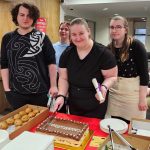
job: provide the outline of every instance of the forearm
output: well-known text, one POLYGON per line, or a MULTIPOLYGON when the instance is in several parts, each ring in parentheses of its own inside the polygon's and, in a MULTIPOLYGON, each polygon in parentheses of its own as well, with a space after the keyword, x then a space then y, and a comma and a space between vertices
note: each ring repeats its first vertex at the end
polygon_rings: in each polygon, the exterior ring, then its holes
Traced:
POLYGON ((2 82, 3 82, 4 91, 9 91, 10 90, 9 83, 9 70, 7 69, 1 69, 2 82))
POLYGON ((110 78, 105 78, 102 84, 105 85, 109 90, 111 88, 113 84, 117 81, 117 77, 108 77, 110 78))
POLYGON ((63 78, 60 77, 59 79, 58 86, 58 96, 59 94, 62 95, 67 96, 68 92, 68 89, 69 85, 67 80, 63 78))
POLYGON ((102 73, 104 77, 104 80, 102 84, 105 85, 109 90, 115 82, 116 81, 117 81, 118 68, 116 67, 113 68, 108 70, 102 70, 102 73))
POLYGON ((57 76, 56 65, 54 64, 52 64, 48 66, 49 68, 50 82, 50 86, 52 87, 56 87, 57 85, 57 76))
POLYGON ((140 86, 139 89, 139 101, 141 102, 146 100, 147 90, 148 87, 146 86, 140 86))

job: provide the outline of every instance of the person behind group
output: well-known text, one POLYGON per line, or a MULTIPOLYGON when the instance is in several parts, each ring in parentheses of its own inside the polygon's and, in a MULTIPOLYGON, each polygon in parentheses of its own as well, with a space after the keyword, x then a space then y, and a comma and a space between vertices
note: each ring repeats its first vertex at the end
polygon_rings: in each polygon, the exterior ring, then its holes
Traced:
MULTIPOLYGON (((62 22, 61 24, 60 22, 59 31, 59 35, 60 41, 57 42, 53 44, 53 46, 55 50, 56 59, 57 71, 58 71, 59 64, 59 60, 62 53, 69 45, 70 43, 70 31, 69 26, 70 28, 70 23, 66 22, 62 22)), ((66 99, 65 102, 63 106, 59 111, 60 112, 65 113, 67 112, 67 108, 66 99)), ((59 77, 59 73, 56 75, 58 75, 57 79, 59 77)))
POLYGON ((47 35, 33 28, 40 14, 39 9, 35 6, 29 3, 19 3, 11 10, 12 20, 18 27, 15 31, 5 34, 2 39, 1 50, 1 72, 4 89, 7 99, 14 109, 16 109, 26 104, 31 104, 43 106, 46 106, 48 98, 47 95, 49 93, 54 96, 56 96, 58 92, 56 82, 56 67, 55 52, 53 48, 52 44, 47 35))
POLYGON ((143 119, 146 117, 147 103, 146 99, 148 82, 149 78, 148 75, 148 71, 147 54, 144 45, 138 40, 128 35, 129 28, 127 20, 124 17, 120 16, 116 16, 111 19, 109 27, 110 29, 110 34, 111 42, 108 46, 114 54, 115 55, 118 67, 118 77, 117 81, 110 90, 109 95, 107 114, 106 116, 111 116, 113 117, 122 119, 128 123, 130 122, 133 117, 135 118, 139 118, 143 119))
POLYGON ((92 40, 90 30, 86 21, 82 18, 76 18, 70 22, 70 33, 72 45, 67 48, 62 54, 60 58, 59 67, 59 75, 58 90, 59 88, 58 94, 54 108, 54 110, 60 109, 64 102, 64 98, 66 97, 67 93, 69 93, 68 98, 68 102, 70 114, 82 116, 100 118, 104 118, 107 106, 107 100, 106 95, 107 91, 113 84, 117 77, 117 68, 115 59, 112 53, 104 46, 92 40), (92 78, 96 78, 101 85, 101 90, 102 94, 105 99, 104 103, 100 103, 97 94, 96 96, 96 91, 92 83, 92 78))
POLYGON ((53 46, 55 50, 56 60, 56 64, 58 68, 59 66, 59 60, 62 53, 70 44, 70 28, 69 30, 70 26, 70 23, 68 22, 62 22, 61 24, 60 22, 59 31, 59 35, 60 41, 57 42, 53 44, 53 46))

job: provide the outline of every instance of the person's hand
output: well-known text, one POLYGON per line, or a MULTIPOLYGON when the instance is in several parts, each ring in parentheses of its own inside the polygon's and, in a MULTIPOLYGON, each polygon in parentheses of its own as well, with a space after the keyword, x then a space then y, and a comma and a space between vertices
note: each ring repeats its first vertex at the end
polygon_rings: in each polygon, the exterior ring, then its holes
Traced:
POLYGON ((104 86, 101 86, 101 92, 104 99, 106 98, 107 90, 104 86))
POLYGON ((8 88, 3 90, 6 92, 12 91, 10 90, 12 89, 8 88))
POLYGON ((103 103, 105 101, 107 90, 104 86, 101 86, 101 92, 104 99, 104 101, 100 100, 98 94, 96 92, 95 96, 97 100, 101 103, 103 103))
POLYGON ((62 107, 64 103, 64 98, 62 97, 58 97, 55 102, 54 107, 54 111, 53 109, 54 113, 56 110, 60 110, 62 107))
POLYGON ((150 88, 147 88, 147 97, 149 97, 150 95, 150 88))
POLYGON ((57 96, 58 92, 58 88, 55 86, 53 87, 51 87, 49 91, 49 95, 50 95, 54 98, 57 96))
POLYGON ((148 109, 147 100, 146 99, 144 100, 140 100, 138 106, 140 111, 146 111, 148 109))

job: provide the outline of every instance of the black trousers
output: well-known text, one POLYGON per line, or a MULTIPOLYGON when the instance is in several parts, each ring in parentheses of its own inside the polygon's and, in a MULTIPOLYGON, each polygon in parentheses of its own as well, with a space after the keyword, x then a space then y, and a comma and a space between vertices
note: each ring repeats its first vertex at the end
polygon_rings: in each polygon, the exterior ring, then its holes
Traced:
POLYGON ((6 98, 14 110, 15 109, 16 109, 25 105, 25 104, 29 104, 34 105, 42 106, 46 107, 47 106, 48 96, 47 98, 47 93, 33 94, 22 94, 11 91, 7 91, 9 92, 5 92, 6 98))

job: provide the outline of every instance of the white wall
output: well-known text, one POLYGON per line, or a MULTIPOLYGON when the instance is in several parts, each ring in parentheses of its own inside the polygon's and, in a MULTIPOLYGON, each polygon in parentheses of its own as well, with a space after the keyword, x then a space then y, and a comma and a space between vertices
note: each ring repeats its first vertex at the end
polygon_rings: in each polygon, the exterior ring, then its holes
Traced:
MULTIPOLYGON (((109 3, 122 2, 131 2, 131 0, 65 0, 64 3, 67 4, 89 4, 102 3, 109 3)), ((140 0, 132 0, 132 2, 136 1, 134 2, 138 1, 142 1, 140 0)), ((146 1, 150 1, 150 0, 143 0, 146 1)))
POLYGON ((96 41, 101 43, 105 45, 108 45, 109 41, 109 27, 108 29, 109 25, 109 18, 98 18, 96 21, 96 34, 95 39, 96 41))
MULTIPOLYGON (((101 17, 94 16, 91 14, 92 15, 82 14, 74 14, 73 12, 69 14, 65 14, 65 13, 62 7, 61 8, 60 21, 64 21, 64 15, 68 15, 76 17, 80 17, 93 21, 97 22, 96 23, 96 28, 95 37, 95 41, 96 41, 105 45, 106 45, 110 42, 109 37, 109 24, 110 18, 104 17, 103 18, 101 17)), ((149 17, 146 25, 146 26, 149 32, 149 34, 146 38, 146 42, 145 44, 147 51, 150 51, 150 19, 149 17)), ((129 20, 128 23, 129 21, 129 35, 133 35, 133 21, 129 20)), ((77 2, 77 0, 72 0, 73 3, 77 2)), ((68 0, 64 0, 66 1, 68 0)))
POLYGON ((60 5, 60 23, 64 21, 64 17, 65 13, 62 7, 62 5, 60 5))
POLYGON ((128 21, 129 31, 129 35, 132 36, 133 36, 134 32, 133 27, 133 21, 129 20, 128 21))

